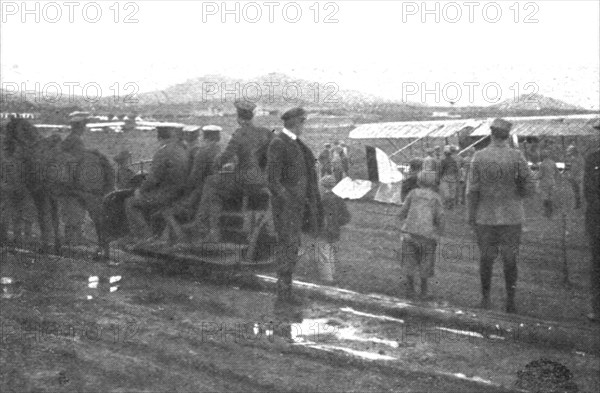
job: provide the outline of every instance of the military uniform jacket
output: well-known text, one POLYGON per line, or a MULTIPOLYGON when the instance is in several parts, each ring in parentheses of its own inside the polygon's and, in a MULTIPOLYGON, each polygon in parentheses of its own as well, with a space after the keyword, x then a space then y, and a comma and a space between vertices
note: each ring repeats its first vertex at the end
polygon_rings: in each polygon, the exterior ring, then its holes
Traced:
POLYGON ((142 184, 140 191, 146 197, 153 196, 156 202, 166 202, 166 200, 176 198, 181 195, 185 185, 189 162, 187 150, 182 142, 177 141, 175 142, 169 142, 158 149, 153 158, 151 171, 148 177, 142 184))
POLYGON ((237 157, 237 170, 241 178, 242 183, 250 183, 263 182, 260 175, 267 164, 267 150, 270 142, 273 137, 273 132, 266 128, 250 125, 237 129, 233 134, 217 165, 230 162, 237 157))
POLYGON ((479 193, 475 214, 476 223, 482 225, 517 225, 522 224, 524 217, 522 198, 530 196, 535 192, 535 187, 532 174, 524 157, 521 152, 506 145, 498 145, 492 144, 486 148, 475 153, 470 170, 467 186, 467 193, 479 193))
POLYGON ((202 186, 206 177, 214 173, 214 166, 221 151, 221 145, 217 142, 210 142, 206 144, 199 146, 195 149, 196 152, 193 158, 192 165, 187 181, 186 187, 193 189, 202 186))
POLYGON ((273 196, 273 211, 276 230, 279 236, 287 236, 289 231, 302 231, 316 237, 321 229, 323 222, 323 207, 319 191, 317 174, 315 167, 315 157, 309 148, 300 140, 294 140, 282 133, 278 133, 271 141, 268 148, 268 173, 269 187, 273 196))

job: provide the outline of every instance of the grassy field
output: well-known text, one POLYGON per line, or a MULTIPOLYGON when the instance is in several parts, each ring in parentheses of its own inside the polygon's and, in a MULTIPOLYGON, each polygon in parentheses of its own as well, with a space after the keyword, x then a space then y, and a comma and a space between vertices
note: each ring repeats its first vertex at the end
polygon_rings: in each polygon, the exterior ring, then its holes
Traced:
MULTIPOLYGON (((557 188, 556 199, 557 212, 552 219, 542 218, 540 197, 527 201, 527 221, 522 241, 517 298, 518 313, 557 320, 577 320, 584 323, 589 303, 589 282, 587 270, 589 263, 588 241, 583 226, 583 210, 572 210, 573 200, 571 191, 562 180, 557 188), (563 285, 562 216, 564 211, 567 231, 566 247, 568 271, 571 285, 563 285)), ((340 245, 340 262, 337 268, 337 279, 340 286, 361 291, 404 296, 404 283, 396 251, 399 247, 398 224, 395 217, 398 207, 370 202, 350 201, 349 205, 352 215, 352 223, 345 229, 340 245)), ((479 301, 478 250, 471 229, 466 225, 464 206, 448 212, 446 234, 440 246, 432 288, 435 295, 435 302, 463 307, 474 307, 479 301)), ((85 136, 86 146, 97 149, 111 157, 126 148, 132 152, 134 161, 150 159, 157 147, 155 132, 135 131, 121 134, 89 133, 85 136)), ((366 179, 365 143, 347 139, 349 128, 317 128, 321 125, 310 119, 303 138, 317 155, 327 141, 343 140, 348 144, 353 164, 349 174, 354 178, 366 179)), ((493 297, 494 307, 499 310, 503 309, 504 287, 502 264, 498 261, 494 268, 493 297)), ((225 144, 236 126, 235 117, 207 118, 201 125, 216 124, 224 128, 223 143, 225 144)), ((298 277, 314 280, 318 279, 316 267, 310 258, 304 258, 297 269, 298 277)), ((273 117, 257 118, 256 123, 270 128, 281 127, 279 119, 273 117)))

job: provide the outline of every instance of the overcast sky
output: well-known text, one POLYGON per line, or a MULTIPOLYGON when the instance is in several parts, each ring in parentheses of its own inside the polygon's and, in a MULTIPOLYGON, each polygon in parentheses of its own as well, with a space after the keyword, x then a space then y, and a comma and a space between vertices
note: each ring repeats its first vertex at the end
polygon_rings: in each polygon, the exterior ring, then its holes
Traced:
POLYGON ((73 23, 69 21, 69 7, 61 1, 48 5, 44 2, 28 2, 31 14, 25 14, 20 2, 2 1, 2 21, 0 39, 2 84, 25 82, 28 89, 53 82, 63 85, 64 93, 69 93, 64 82, 99 83, 105 96, 113 94, 109 88, 118 82, 123 95, 125 82, 133 82, 142 91, 159 89, 207 74, 221 74, 233 77, 250 78, 270 72, 279 72, 303 79, 336 83, 343 89, 355 89, 387 98, 436 103, 436 94, 421 95, 421 89, 438 90, 441 103, 460 94, 459 105, 492 103, 496 99, 513 98, 518 84, 520 93, 539 93, 589 108, 599 109, 600 10, 598 1, 522 1, 474 2, 470 6, 461 1, 453 3, 428 1, 426 6, 435 13, 423 16, 422 2, 390 1, 351 1, 321 2, 315 7, 315 1, 281 2, 227 2, 229 8, 240 12, 222 16, 222 2, 168 1, 120 2, 116 8, 113 1, 81 2, 73 10, 73 23), (296 9, 303 11, 296 19, 296 9), (97 8, 103 12, 96 18, 97 8), (332 23, 324 23, 327 15, 332 23), (127 16, 133 23, 124 23, 127 16))

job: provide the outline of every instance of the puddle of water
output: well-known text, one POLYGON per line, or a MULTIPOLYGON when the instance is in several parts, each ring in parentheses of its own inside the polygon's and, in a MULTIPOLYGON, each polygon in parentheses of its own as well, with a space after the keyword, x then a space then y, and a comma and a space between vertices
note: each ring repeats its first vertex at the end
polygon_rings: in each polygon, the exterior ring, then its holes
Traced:
POLYGON ((3 299, 12 299, 20 297, 23 293, 23 291, 20 287, 22 283, 16 281, 11 277, 2 277, 0 281, 0 285, 2 289, 0 297, 3 299))
POLYGON ((474 332, 457 330, 443 327, 437 327, 438 330, 445 331, 457 334, 469 336, 473 337, 482 338, 483 340, 484 336, 482 334, 474 332))
POLYGON ((326 351, 331 352, 336 351, 340 351, 348 353, 354 356, 369 360, 396 360, 396 358, 390 356, 377 353, 356 350, 349 348, 344 347, 311 343, 313 342, 298 342, 294 345, 301 345, 312 348, 326 351))
POLYGON ((119 275, 117 276, 111 276, 109 280, 109 283, 114 283, 119 282, 122 278, 123 277, 119 275))
POLYGON ((404 324, 404 320, 391 317, 382 315, 377 315, 358 311, 353 309, 349 307, 345 307, 340 309, 341 311, 351 313, 356 315, 382 320, 396 322, 404 324))
POLYGON ((291 335, 293 340, 298 341, 307 340, 313 342, 325 341, 334 338, 340 341, 351 341, 367 343, 381 344, 395 348, 400 347, 397 341, 381 339, 376 337, 363 337, 358 335, 359 330, 351 326, 341 328, 330 324, 328 319, 304 319, 300 324, 292 324, 291 335))

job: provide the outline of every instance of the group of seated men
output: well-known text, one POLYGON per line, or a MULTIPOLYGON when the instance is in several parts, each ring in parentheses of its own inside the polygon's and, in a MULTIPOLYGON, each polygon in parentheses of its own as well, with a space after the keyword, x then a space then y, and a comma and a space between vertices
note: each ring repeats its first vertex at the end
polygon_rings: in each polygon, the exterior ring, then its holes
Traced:
POLYGON ((161 235, 168 235, 170 241, 189 243, 194 239, 203 242, 219 242, 218 222, 222 207, 221 193, 224 186, 224 173, 234 174, 226 186, 233 192, 240 191, 252 193, 267 187, 267 178, 265 172, 267 157, 267 150, 273 134, 270 129, 254 126, 253 121, 255 104, 245 101, 236 101, 237 119, 239 125, 223 152, 220 143, 220 135, 221 127, 212 125, 203 127, 203 143, 196 146, 184 143, 182 127, 158 127, 157 130, 160 147, 152 159, 152 170, 133 196, 126 201, 126 209, 130 230, 136 241, 149 242, 161 241, 161 235))

